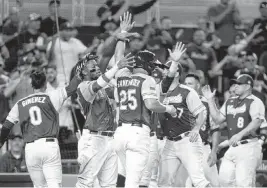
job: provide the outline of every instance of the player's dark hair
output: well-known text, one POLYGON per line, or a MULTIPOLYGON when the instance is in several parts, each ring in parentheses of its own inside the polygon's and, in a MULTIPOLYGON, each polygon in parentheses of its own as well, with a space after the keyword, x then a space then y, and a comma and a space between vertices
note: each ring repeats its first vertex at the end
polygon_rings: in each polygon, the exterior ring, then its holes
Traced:
POLYGON ((34 90, 35 89, 40 89, 44 87, 46 83, 46 75, 44 71, 38 70, 37 71, 33 71, 30 76, 31 78, 31 84, 34 90))
POLYGON ((200 81, 200 77, 198 75, 193 73, 190 73, 186 75, 185 78, 193 78, 196 79, 199 83, 200 81))

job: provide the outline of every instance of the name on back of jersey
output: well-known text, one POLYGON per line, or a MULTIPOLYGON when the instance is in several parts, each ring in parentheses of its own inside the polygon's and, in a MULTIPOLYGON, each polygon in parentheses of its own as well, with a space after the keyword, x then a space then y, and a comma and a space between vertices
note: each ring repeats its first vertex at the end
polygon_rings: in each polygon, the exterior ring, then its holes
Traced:
POLYGON ((46 97, 32 97, 30 98, 25 99, 27 100, 22 101, 22 106, 24 107, 30 104, 35 103, 45 103, 45 101, 46 97))
POLYGON ((180 94, 176 96, 173 96, 167 97, 163 100, 163 104, 166 105, 170 104, 171 103, 181 103, 183 99, 182 100, 182 95, 180 94))
POLYGON ((228 105, 227 108, 227 114, 232 114, 234 116, 238 115, 236 114, 241 114, 245 112, 246 112, 246 105, 244 104, 240 107, 234 108, 234 106, 232 105, 228 105))
POLYGON ((132 86, 139 87, 140 83, 141 83, 140 80, 136 79, 131 79, 129 80, 119 80, 118 83, 117 87, 123 87, 132 86))

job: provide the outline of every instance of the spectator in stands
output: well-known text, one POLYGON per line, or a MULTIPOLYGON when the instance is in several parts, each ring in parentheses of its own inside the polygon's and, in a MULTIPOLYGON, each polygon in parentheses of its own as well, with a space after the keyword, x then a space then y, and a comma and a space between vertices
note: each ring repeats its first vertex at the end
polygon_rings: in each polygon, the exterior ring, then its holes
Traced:
POLYGON ((194 32, 193 37, 193 42, 188 44, 187 49, 187 53, 190 59, 192 59, 195 65, 197 70, 200 70, 204 72, 205 74, 206 79, 208 78, 212 78, 218 75, 218 72, 215 72, 214 73, 213 68, 217 63, 217 59, 214 50, 211 48, 206 47, 203 45, 206 39, 206 35, 205 33, 202 29, 198 29, 194 32))
POLYGON ((19 9, 16 7, 12 7, 10 11, 9 16, 5 19, 3 21, 3 25, 2 32, 3 30, 4 39, 5 41, 9 40, 17 35, 21 32, 23 26, 23 22, 20 20, 19 13, 19 9))
POLYGON ((47 51, 48 59, 49 63, 53 63, 57 66, 58 78, 59 83, 61 84, 69 81, 70 76, 72 68, 74 67, 78 60, 80 55, 86 53, 87 53, 87 47, 79 40, 73 37, 73 33, 74 27, 68 22, 64 22, 60 27, 60 38, 56 37, 54 37, 52 41, 48 43, 47 51))
POLYGON ((40 35, 40 26, 42 18, 39 14, 33 13, 31 13, 28 17, 28 23, 26 32, 22 33, 18 36, 18 43, 22 50, 24 44, 31 44, 33 47, 37 46, 38 39, 40 35))
MULTIPOLYGON (((64 103, 59 113, 59 125, 62 127, 67 127, 68 129, 73 131, 74 129, 74 127, 71 114, 71 109, 70 111, 71 105, 71 100, 69 99, 67 99, 64 103)), ((52 91, 58 89, 62 87, 65 87, 64 83, 60 83, 57 79, 57 69, 56 65, 52 64, 51 64, 46 67, 47 82, 47 87, 46 91, 52 91)))
POLYGON ((161 29, 161 26, 155 18, 153 19, 152 19, 151 23, 144 26, 144 35, 146 39, 147 37, 146 49, 154 53, 159 61, 165 64, 168 57, 168 53, 167 49, 172 49, 173 40, 169 32, 166 31, 161 29))
POLYGON ((10 97, 10 93, 8 89, 9 79, 10 78, 6 76, 4 70, 4 63, 0 61, 0 124, 2 124, 5 120, 5 119, 8 114, 10 109, 9 107, 9 103, 8 98, 10 97))
POLYGON ((259 24, 260 26, 261 32, 257 34, 251 42, 252 44, 252 48, 251 48, 254 53, 256 53, 256 54, 259 58, 260 56, 263 51, 267 51, 266 49, 267 37, 266 33, 267 31, 266 27, 267 23, 267 3, 266 1, 262 1, 259 6, 260 17, 255 19, 252 28, 259 24))
POLYGON ((60 0, 50 0, 49 5, 49 17, 46 18, 42 21, 41 26, 41 32, 46 34, 49 38, 50 37, 57 33, 56 18, 56 12, 58 16, 58 19, 59 27, 62 23, 67 22, 67 21, 68 20, 60 16, 60 4, 61 4, 60 0))
POLYGON ((100 7, 102 10, 97 12, 102 12, 97 14, 100 18, 105 19, 106 19, 112 15, 112 17, 118 13, 119 11, 121 12, 118 16, 122 15, 122 13, 128 11, 132 14, 134 20, 134 15, 136 15, 146 11, 147 10, 157 2, 157 0, 150 0, 140 5, 135 6, 129 4, 133 1, 127 0, 107 0, 104 6, 100 7), (104 7, 106 8, 102 8, 102 7, 104 7), (101 13, 103 12, 104 14, 101 13), (109 12, 110 10, 110 14, 109 12))
POLYGON ((27 172, 26 162, 25 162, 24 143, 21 135, 13 135, 11 138, 10 143, 11 145, 11 149, 4 154, 0 159, 0 172, 12 173, 23 172, 27 172))
POLYGON ((220 57, 221 55, 222 59, 227 52, 227 49, 230 45, 234 43, 234 38, 236 34, 236 31, 235 26, 240 24, 241 23, 240 14, 238 9, 236 5, 236 1, 234 0, 220 0, 220 4, 213 6, 208 9, 208 17, 215 25, 215 27, 217 35, 221 40, 220 57))

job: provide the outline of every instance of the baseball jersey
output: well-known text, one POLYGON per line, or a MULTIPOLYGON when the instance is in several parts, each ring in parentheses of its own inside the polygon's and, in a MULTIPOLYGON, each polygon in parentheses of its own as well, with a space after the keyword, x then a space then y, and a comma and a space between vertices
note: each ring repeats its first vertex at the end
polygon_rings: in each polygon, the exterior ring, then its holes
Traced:
POLYGON ((9 113, 7 120, 15 124, 20 122, 24 141, 27 142, 32 142, 40 138, 52 137, 56 138, 58 136, 59 128, 59 122, 58 113, 63 103, 67 97, 67 93, 65 88, 61 88, 50 92, 44 93, 36 93, 28 96, 18 101, 13 107, 9 113))
POLYGON ((159 114, 160 120, 161 125, 163 129, 165 135, 171 137, 175 137, 185 132, 186 132, 190 131, 195 124, 195 120, 197 115, 201 112, 205 110, 205 107, 201 101, 198 94, 197 95, 196 91, 182 84, 179 84, 174 90, 170 91, 166 94, 164 101, 163 99, 163 104, 172 105, 177 109, 177 117, 172 117, 169 113, 159 114))
POLYGON ((94 92, 92 88, 93 84, 97 81, 83 81, 83 82, 79 84, 77 91, 78 98, 78 102, 81 108, 81 112, 82 112, 86 120, 85 119, 84 129, 88 129, 92 131, 114 131, 114 118, 112 104, 104 88, 101 89, 96 92, 94 92))
MULTIPOLYGON (((248 126, 248 125, 252 120, 259 119, 265 120, 264 115, 265 117, 265 108, 263 103, 260 99, 253 95, 249 95, 249 96, 243 99, 239 99, 238 97, 233 97, 227 100, 221 108, 220 112, 226 117, 227 126, 228 134, 229 139, 234 135, 238 133, 248 126)), ((256 135, 252 133, 249 137, 253 137, 256 135)), ((242 138, 245 139, 247 138, 242 138)))
POLYGON ((136 74, 131 74, 127 76, 125 75, 117 78, 117 94, 119 102, 119 121, 123 123, 138 123, 145 124, 151 126, 152 121, 151 114, 152 113, 145 105, 144 100, 149 99, 158 99, 156 91, 156 83, 153 77, 140 73, 134 73, 136 74))

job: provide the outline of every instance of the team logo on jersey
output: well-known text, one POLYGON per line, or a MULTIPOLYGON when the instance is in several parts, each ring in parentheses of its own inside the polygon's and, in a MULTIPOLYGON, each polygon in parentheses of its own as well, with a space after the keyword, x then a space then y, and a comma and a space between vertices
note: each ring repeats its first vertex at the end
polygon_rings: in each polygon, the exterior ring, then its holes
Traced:
POLYGON ((234 116, 238 114, 240 114, 246 112, 246 105, 244 104, 240 107, 234 108, 234 106, 232 105, 228 105, 227 108, 227 114, 232 114, 234 116))
POLYGON ((163 100, 163 104, 168 105, 166 104, 173 103, 181 103, 182 101, 182 97, 180 93, 179 95, 175 96, 171 96, 166 98, 163 100))

